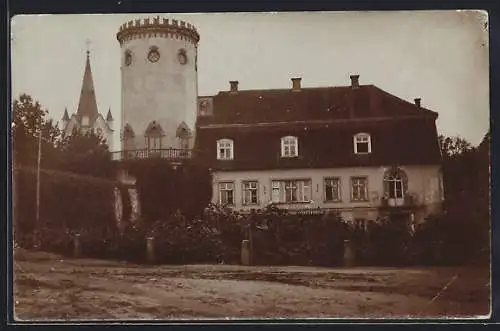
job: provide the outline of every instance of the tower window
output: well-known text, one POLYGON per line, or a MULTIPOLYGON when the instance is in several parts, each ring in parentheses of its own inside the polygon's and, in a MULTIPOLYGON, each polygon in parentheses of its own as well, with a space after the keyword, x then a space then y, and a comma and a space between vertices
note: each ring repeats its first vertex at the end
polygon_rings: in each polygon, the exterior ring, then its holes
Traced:
POLYGON ((157 62, 160 58, 160 54, 158 48, 159 47, 153 46, 150 49, 147 57, 149 61, 153 63, 157 62))
POLYGON ((126 50, 124 54, 124 62, 126 66, 129 66, 132 62, 132 54, 130 50, 126 50))
POLYGON ((90 123, 89 116, 83 116, 82 118, 81 125, 84 126, 89 126, 89 121, 90 123))
POLYGON ((148 126, 145 133, 146 142, 147 148, 148 150, 155 149, 161 149, 162 147, 162 139, 164 135, 164 132, 160 124, 155 121, 152 121, 148 126))
POLYGON ((185 122, 182 122, 179 126, 176 131, 176 136, 179 140, 180 146, 180 148, 184 149, 188 149, 189 147, 190 141, 192 137, 192 133, 190 129, 185 122))

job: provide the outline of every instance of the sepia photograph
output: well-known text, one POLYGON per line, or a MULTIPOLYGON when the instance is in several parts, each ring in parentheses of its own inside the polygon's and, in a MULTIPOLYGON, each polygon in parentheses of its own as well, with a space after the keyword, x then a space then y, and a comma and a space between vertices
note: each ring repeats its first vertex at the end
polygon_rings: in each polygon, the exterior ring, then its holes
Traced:
POLYGON ((11 20, 11 67, 12 265, 13 319, 18 322, 69 321, 285 320, 304 319, 485 319, 491 315, 491 258, 489 29, 487 12, 476 10, 390 11, 232 13, 84 14, 16 15, 11 20))

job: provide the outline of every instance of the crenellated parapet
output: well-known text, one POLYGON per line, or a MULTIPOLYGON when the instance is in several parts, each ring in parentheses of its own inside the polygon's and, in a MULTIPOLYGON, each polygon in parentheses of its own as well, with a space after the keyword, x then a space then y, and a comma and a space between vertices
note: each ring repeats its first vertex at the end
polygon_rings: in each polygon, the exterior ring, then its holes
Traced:
POLYGON ((200 37, 195 27, 191 24, 183 21, 171 19, 161 18, 159 16, 152 18, 138 19, 125 23, 119 27, 119 31, 116 36, 121 45, 126 41, 134 39, 144 38, 159 37, 186 40, 196 45, 199 41, 200 37))

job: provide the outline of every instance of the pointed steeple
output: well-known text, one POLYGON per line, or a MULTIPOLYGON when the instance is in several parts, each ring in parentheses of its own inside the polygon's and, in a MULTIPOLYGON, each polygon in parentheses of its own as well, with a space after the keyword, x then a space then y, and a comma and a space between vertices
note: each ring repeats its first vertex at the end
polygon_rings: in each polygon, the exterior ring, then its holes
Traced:
POLYGON ((69 121, 69 116, 67 111, 67 107, 65 107, 65 109, 62 120, 65 121, 69 121))
POLYGON ((109 121, 113 121, 113 118, 111 112, 109 107, 109 109, 106 117, 106 121, 111 122, 109 121))
POLYGON ((92 125, 98 116, 98 112, 93 80, 90 62, 90 53, 87 49, 86 56, 86 61, 84 74, 82 84, 81 92, 77 111, 77 115, 81 121, 84 117, 88 117, 89 125, 92 125))

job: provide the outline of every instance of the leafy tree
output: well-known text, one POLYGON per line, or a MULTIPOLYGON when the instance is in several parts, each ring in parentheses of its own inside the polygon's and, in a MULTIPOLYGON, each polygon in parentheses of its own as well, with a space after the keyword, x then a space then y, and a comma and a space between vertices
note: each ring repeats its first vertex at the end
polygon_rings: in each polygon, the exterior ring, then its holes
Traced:
POLYGON ((12 148, 14 161, 19 165, 30 166, 37 163, 39 131, 42 133, 42 155, 43 161, 49 161, 54 158, 57 152, 56 147, 57 142, 60 136, 60 131, 52 120, 47 118, 48 112, 38 101, 34 101, 32 97, 26 94, 22 94, 13 102, 12 123, 12 148))
POLYGON ((110 177, 114 175, 115 171, 106 141, 106 140, 92 130, 84 132, 75 128, 71 135, 62 134, 58 146, 60 152, 60 158, 58 164, 59 169, 92 176, 101 177, 110 177))
POLYGON ((447 137, 443 135, 438 135, 438 140, 439 144, 444 160, 456 157, 475 150, 472 144, 463 138, 455 136, 456 137, 447 137))
POLYGON ((451 259, 456 258, 457 261, 465 258, 473 260, 478 251, 488 246, 489 224, 489 135, 485 136, 483 143, 477 148, 461 137, 445 137, 441 135, 439 139, 443 157, 443 177, 445 193, 445 204, 446 214, 431 227, 433 231, 445 233, 433 235, 446 241, 446 248, 450 253, 451 259), (467 247, 467 252, 463 251, 463 247, 467 247))

